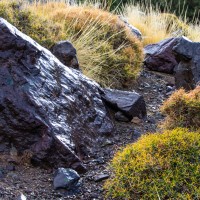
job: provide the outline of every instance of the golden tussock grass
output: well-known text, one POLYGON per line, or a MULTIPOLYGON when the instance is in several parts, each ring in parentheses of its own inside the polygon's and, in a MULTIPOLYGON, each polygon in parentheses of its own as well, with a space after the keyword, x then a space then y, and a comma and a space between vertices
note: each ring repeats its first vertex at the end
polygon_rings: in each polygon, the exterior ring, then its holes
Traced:
POLYGON ((177 16, 173 14, 167 13, 167 7, 165 13, 161 12, 158 8, 154 8, 150 6, 152 5, 147 6, 139 4, 129 4, 124 7, 123 10, 122 14, 128 19, 129 23, 133 25, 141 31, 143 35, 143 44, 146 45, 156 43, 164 39, 172 37, 185 36, 195 42, 200 41, 200 35, 198 34, 200 30, 200 27, 198 21, 188 23, 185 17, 186 16, 181 17, 177 17, 177 16))
POLYGON ((9 0, 11 1, 3 1, 0 7, 0 14, 23 32, 30 36, 43 46, 49 48, 58 41, 63 40, 70 40, 77 50, 80 65, 84 74, 95 80, 103 86, 107 86, 115 88, 127 87, 137 76, 141 69, 141 65, 143 60, 143 55, 142 44, 118 18, 118 16, 103 10, 97 8, 92 4, 83 4, 71 6, 63 2, 48 1, 45 3, 38 2, 29 4, 27 3, 19 3, 9 0))

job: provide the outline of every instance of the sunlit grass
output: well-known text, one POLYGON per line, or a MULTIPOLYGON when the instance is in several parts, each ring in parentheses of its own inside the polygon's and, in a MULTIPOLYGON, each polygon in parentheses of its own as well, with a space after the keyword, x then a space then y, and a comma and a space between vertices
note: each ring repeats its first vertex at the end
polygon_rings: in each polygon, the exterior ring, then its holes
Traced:
POLYGON ((165 13, 161 12, 159 8, 154 8, 150 5, 148 6, 136 4, 128 4, 123 8, 123 12, 121 14, 125 16, 128 19, 129 23, 133 25, 141 31, 143 36, 143 44, 145 45, 159 42, 160 41, 167 38, 174 37, 185 36, 194 41, 200 41, 200 34, 198 34, 200 27, 197 20, 192 23, 193 22, 188 23, 184 15, 182 17, 178 17, 173 14, 171 14, 167 13, 167 7, 165 13))

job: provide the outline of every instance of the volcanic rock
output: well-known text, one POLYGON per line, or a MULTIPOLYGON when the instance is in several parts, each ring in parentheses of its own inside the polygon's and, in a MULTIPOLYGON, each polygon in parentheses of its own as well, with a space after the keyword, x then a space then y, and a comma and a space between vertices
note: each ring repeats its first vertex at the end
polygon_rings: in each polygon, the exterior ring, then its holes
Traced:
POLYGON ((59 168, 55 173, 54 182, 53 180, 54 189, 61 189, 59 188, 68 189, 73 189, 77 184, 80 178, 79 174, 74 170, 69 168, 65 169, 66 168, 59 168))
POLYGON ((98 140, 108 136, 113 132, 113 124, 109 116, 99 93, 99 85, 94 82, 83 75, 78 71, 65 66, 54 56, 49 51, 38 44, 29 37, 22 33, 4 19, 0 18, 0 116, 0 144, 7 143, 16 148, 20 154, 28 150, 32 152, 32 163, 57 167, 68 167, 73 168, 79 171, 84 171, 85 169, 81 161, 82 158, 93 152, 93 147, 98 148, 98 140))
POLYGON ((188 39, 185 37, 181 37, 178 41, 176 45, 177 46, 174 46, 173 50, 175 54, 177 62, 179 62, 175 69, 175 82, 176 88, 182 88, 182 87, 187 90, 194 89, 199 82, 200 80, 200 43, 198 42, 193 42, 188 39))
POLYGON ((158 43, 148 45, 144 48, 145 54, 144 66, 153 71, 163 72, 165 73, 172 74, 174 73, 174 69, 175 67, 178 63, 176 60, 172 50, 173 48, 176 44, 179 39, 180 38, 168 38, 170 39, 166 39, 158 43))
POLYGON ((61 41, 57 43, 51 48, 51 52, 65 65, 69 67, 71 67, 75 69, 79 69, 79 62, 78 62, 76 50, 70 42, 66 40, 67 41, 61 41))
POLYGON ((117 111, 119 111, 125 115, 130 120, 134 117, 145 118, 146 116, 146 107, 145 102, 142 96, 135 92, 125 91, 116 90, 112 89, 104 89, 104 95, 102 95, 103 98, 107 104, 117 111))

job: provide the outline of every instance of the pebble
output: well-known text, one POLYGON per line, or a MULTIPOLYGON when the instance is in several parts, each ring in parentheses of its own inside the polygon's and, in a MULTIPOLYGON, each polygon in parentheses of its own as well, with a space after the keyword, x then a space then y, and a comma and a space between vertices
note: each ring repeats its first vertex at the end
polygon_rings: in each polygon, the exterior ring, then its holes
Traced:
POLYGON ((94 178, 95 182, 99 182, 109 178, 110 176, 107 174, 100 174, 98 175, 94 178))

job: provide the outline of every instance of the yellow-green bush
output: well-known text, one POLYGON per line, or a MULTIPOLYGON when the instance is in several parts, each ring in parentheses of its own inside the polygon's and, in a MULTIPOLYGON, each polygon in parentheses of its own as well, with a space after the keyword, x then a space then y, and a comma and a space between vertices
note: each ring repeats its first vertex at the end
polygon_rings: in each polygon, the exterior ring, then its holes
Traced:
POLYGON ((19 29, 34 39, 43 46, 49 48, 58 41, 67 39, 71 41, 77 50, 79 62, 84 74, 95 80, 104 86, 109 86, 115 88, 119 88, 125 86, 137 77, 143 60, 143 52, 141 42, 133 36, 128 28, 119 20, 117 16, 105 11, 93 7, 87 7, 83 5, 73 6, 60 2, 37 3, 30 4, 24 3, 17 3, 14 1, 9 0, 9 1, 2 0, 0 3, 0 16, 3 17, 13 24, 19 29))
POLYGON ((166 101, 161 108, 161 110, 166 116, 166 118, 162 125, 164 128, 171 129, 177 127, 185 127, 194 130, 196 129, 200 129, 200 85, 193 90, 187 93, 182 89, 181 89, 177 91, 167 100, 166 101))
POLYGON ((116 153, 111 164, 111 169, 113 173, 112 177, 105 184, 105 188, 107 192, 107 195, 114 199, 139 200, 169 199, 186 200, 198 200, 200 197, 200 186, 199 182, 200 178, 200 161, 199 157, 200 153, 200 132, 189 132, 188 129, 177 128, 173 130, 166 130, 163 134, 158 133, 142 136, 136 143, 129 145, 124 149, 116 153))

